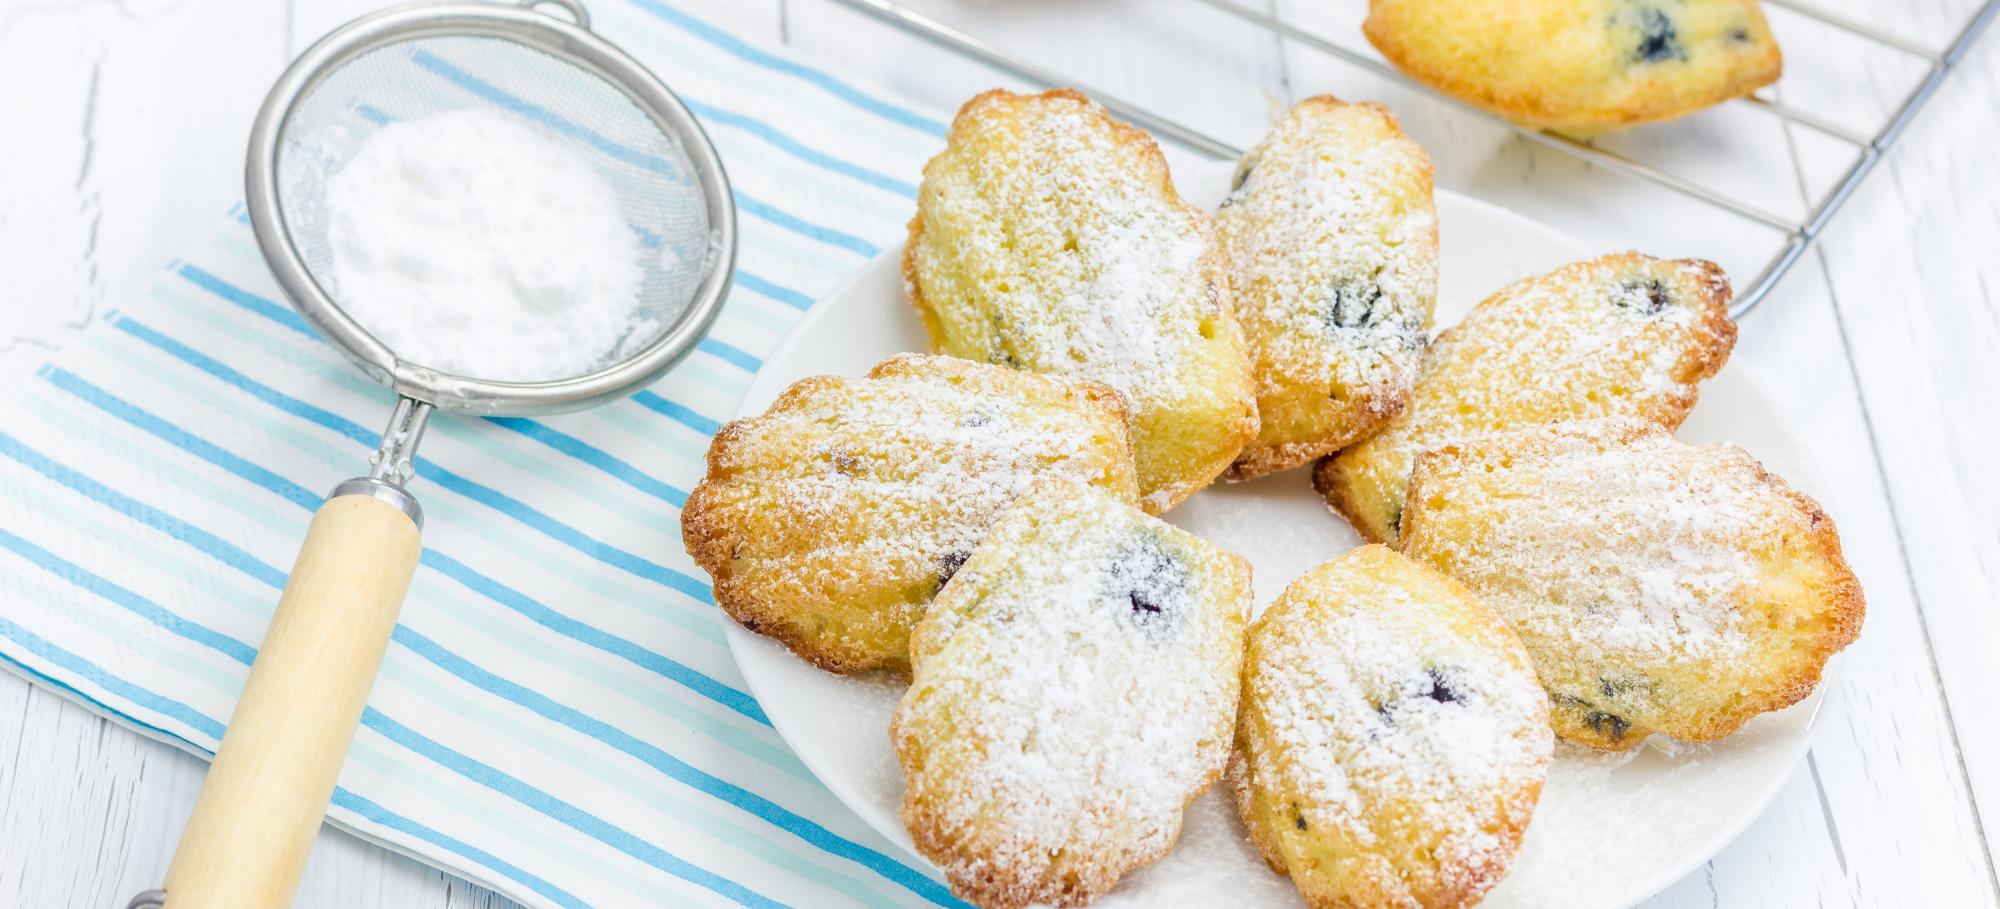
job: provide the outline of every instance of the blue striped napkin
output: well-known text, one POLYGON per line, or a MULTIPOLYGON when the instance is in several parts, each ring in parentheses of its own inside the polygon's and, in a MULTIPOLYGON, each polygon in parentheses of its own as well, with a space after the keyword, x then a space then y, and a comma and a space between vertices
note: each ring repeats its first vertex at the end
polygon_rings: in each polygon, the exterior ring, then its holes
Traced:
MULTIPOLYGON (((598 0, 595 27, 661 74, 704 122, 734 178, 741 227, 740 273, 722 316, 700 350, 649 390, 593 412, 552 418, 434 421, 413 486, 429 513, 422 563, 332 803, 330 820, 357 834, 485 883, 531 906, 731 905, 812 907, 958 905, 930 872, 868 829, 820 785, 779 738, 733 666, 705 578, 683 554, 677 524, 686 492, 701 476, 705 446, 771 348, 817 296, 900 237, 922 161, 942 143, 943 120, 752 44, 653 0, 598 0)), ((363 469, 392 399, 323 344, 280 298, 239 212, 140 296, 94 325, 0 408, 0 662, 151 735, 206 757, 218 742, 312 510, 332 484, 363 469)), ((454 91, 490 92, 463 72, 438 71, 454 91)))

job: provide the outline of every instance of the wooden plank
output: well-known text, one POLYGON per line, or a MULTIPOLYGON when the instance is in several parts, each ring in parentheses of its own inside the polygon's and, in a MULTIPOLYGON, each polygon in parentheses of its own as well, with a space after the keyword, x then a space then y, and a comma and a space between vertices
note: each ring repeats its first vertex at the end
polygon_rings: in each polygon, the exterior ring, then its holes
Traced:
MULTIPOLYGON (((1830 229, 1809 264, 1832 284, 1835 312, 1870 419, 1864 441, 1881 464, 1875 483, 1887 490, 1894 504, 1887 527, 1907 565, 1903 574, 1881 579, 1910 599, 1927 632, 1929 651, 1911 655, 1939 679, 1974 810, 1974 833, 1986 838, 1985 899, 2000 899, 1993 863, 1996 824, 2000 824, 2000 733, 1989 721, 2000 709, 2000 666, 1993 658, 2000 635, 2000 619, 1991 606, 2000 599, 2000 482, 1991 469, 2000 433, 2000 291, 1989 263, 2000 233, 2000 199, 1994 195, 1990 157, 1975 150, 1995 131, 1994 99, 2000 90, 2000 48, 1991 34, 1973 51, 1830 229)), ((1971 8, 1970 0, 1928 0, 1900 7, 1888 26, 1941 44, 1971 8)), ((1861 98, 1882 107, 1899 102, 1911 84, 1905 68, 1876 64, 1856 67, 1861 98)), ((1905 805, 1899 782, 1875 777, 1856 785, 1872 785, 1881 804, 1905 805)), ((1842 104, 1821 85, 1802 84, 1794 89, 1810 104, 1842 104)), ((1884 698, 1875 709, 1898 709, 1884 698)))
POLYGON ((167 819, 183 813, 201 772, 201 763, 119 728, 90 711, 8 675, 0 711, 7 731, 0 734, 0 754, 9 755, 9 779, 0 786, 0 893, 11 894, 20 906, 114 906, 151 885, 165 865, 154 860, 167 819))
POLYGON ((260 93, 283 60, 284 6, 277 4, 239 4, 225 0, 194 0, 179 4, 7 5, 0 9, 0 109, 9 112, 8 141, 0 144, 0 172, 9 175, 8 191, 0 196, 0 247, 9 251, 8 326, 0 340, 0 387, 17 380, 75 333, 88 318, 142 286, 192 237, 206 232, 240 194, 243 139, 260 93))

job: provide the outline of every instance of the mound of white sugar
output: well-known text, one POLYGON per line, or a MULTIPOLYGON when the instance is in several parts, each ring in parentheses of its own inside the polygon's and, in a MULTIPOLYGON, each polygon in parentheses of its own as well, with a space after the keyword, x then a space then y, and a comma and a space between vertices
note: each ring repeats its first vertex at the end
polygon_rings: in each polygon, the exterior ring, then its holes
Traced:
POLYGON ((622 214, 614 188, 583 153, 496 109, 466 109, 388 125, 366 138, 352 159, 326 182, 326 202, 335 299, 348 314, 404 361, 473 378, 528 381, 578 377, 612 361, 627 337, 652 335, 638 305, 644 275, 637 238, 622 214))

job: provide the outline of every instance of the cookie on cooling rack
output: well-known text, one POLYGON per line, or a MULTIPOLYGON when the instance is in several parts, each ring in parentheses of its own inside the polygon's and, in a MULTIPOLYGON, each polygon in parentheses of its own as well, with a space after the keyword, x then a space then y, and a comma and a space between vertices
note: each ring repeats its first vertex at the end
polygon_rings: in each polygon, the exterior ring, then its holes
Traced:
POLYGON ((1481 434, 1564 420, 1626 415, 1642 417, 1669 428, 1677 427, 1695 401, 1698 382, 1715 374, 1734 345, 1735 326, 1728 314, 1729 284, 1718 266, 1702 260, 1665 260, 1625 252, 1574 264, 1509 285, 1476 306, 1459 324, 1441 333, 1426 351, 1410 406, 1377 434, 1322 461, 1314 469, 1315 488, 1371 542, 1394 542, 1412 456, 1437 444, 1481 434))
POLYGON ((1862 592, 1843 558, 1834 524, 1816 505, 1735 446, 1684 444, 1653 423, 1620 418, 1540 427, 1442 447, 1417 458, 1403 530, 1403 550, 1462 581, 1509 623, 1526 645, 1550 699, 1554 729, 1565 739, 1605 750, 1627 750, 1655 731, 1690 742, 1725 737, 1757 714, 1791 705, 1811 693, 1828 658, 1856 638, 1864 612, 1862 592))
POLYGON ((1382 907, 1436 908, 1470 906, 1505 875, 1539 798, 1552 753, 1547 702, 1520 639, 1464 586, 1383 546, 1354 549, 1296 579, 1252 626, 1245 658, 1243 700, 1229 776, 1244 824, 1271 867, 1291 878, 1314 909, 1382 907))
POLYGON ((1586 135, 1678 116, 1750 93, 1780 77, 1781 54, 1757 0, 1371 0, 1363 32, 1395 66, 1430 87, 1524 125, 1586 135))
POLYGON ((1080 906, 1111 888, 1123 875, 1164 855, 1179 836, 1184 808, 1219 776, 1227 757, 1237 703, 1245 618, 1252 597, 1248 562, 1129 506, 1118 497, 1065 480, 1038 487, 1008 511, 934 602, 912 636, 913 681, 895 711, 890 732, 906 782, 901 814, 920 852, 940 866, 957 895, 987 909, 1012 909, 1034 903, 1080 906))
POLYGON ((984 533, 993 515, 1044 477, 1066 477, 1104 489, 1108 498, 1136 501, 1131 449, 1122 398, 1106 386, 1025 373, 941 356, 903 355, 882 362, 863 379, 813 377, 791 386, 763 416, 732 422, 717 434, 708 452, 708 473, 681 513, 684 542, 694 560, 713 577, 716 603, 745 627, 774 638, 819 667, 838 672, 907 667, 909 629, 984 533))
POLYGON ((1025 95, 997 90, 972 98, 953 121, 946 148, 926 165, 904 260, 906 284, 937 352, 1034 371, 1072 375, 1108 384, 1127 395, 1132 412, 1141 503, 1150 513, 1162 513, 1221 474, 1257 430, 1254 390, 1244 340, 1228 306, 1209 216, 1177 196, 1160 150, 1145 132, 1113 120, 1102 107, 1071 90, 1025 95))
POLYGON ((1393 115, 1376 104, 1350 104, 1323 95, 1299 102, 1240 164, 1230 193, 1215 220, 1237 314, 1255 361, 1260 431, 1231 467, 1227 478, 1238 481, 1308 463, 1374 432, 1404 407, 1414 381, 1437 284, 1437 233, 1431 161, 1421 147, 1403 135, 1393 115))

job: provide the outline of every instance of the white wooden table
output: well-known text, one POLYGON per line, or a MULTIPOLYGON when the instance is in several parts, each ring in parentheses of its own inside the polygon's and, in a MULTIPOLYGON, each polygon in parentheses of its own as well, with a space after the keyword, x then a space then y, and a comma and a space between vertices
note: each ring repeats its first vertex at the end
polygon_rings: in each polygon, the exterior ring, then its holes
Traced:
MULTIPOLYGON (((1774 803, 1731 847, 1647 906, 2000 906, 1993 844, 2000 832, 2000 406, 2000 174, 2000 35, 1981 45, 1811 255, 1762 309, 1745 320, 1737 353, 1776 375, 1827 476, 1823 496, 1869 597, 1866 631, 1840 664, 1809 758, 1774 803)), ((293 53, 375 0, 0 0, 0 388, 17 383, 93 316, 136 290, 239 196, 244 135, 262 92, 293 53)), ((1442 184, 1535 214, 1604 245, 1716 258, 1746 281, 1771 243, 1770 236, 1578 165, 1183 0, 928 0, 911 5, 1108 91, 1244 144, 1287 102, 1319 91, 1389 102, 1437 159, 1442 184)), ((205 769, 199 761, 114 726, 44 690, 0 673, 0 906, 111 907, 160 878, 205 769)), ((743 35, 788 44, 860 80, 873 80, 946 108, 1001 78, 820 0, 671 0, 743 35)), ((1737 107, 1682 128, 1617 139, 1625 147, 1669 156, 1763 204, 1794 209, 1833 165, 1825 147, 1737 107)), ((331 831, 322 835, 296 902, 299 907, 512 907, 503 897, 331 831)), ((1773 13, 1788 53, 1784 98, 1866 113, 1887 109, 1911 75, 1773 13)), ((1852 14, 1940 45, 1969 4, 1952 0, 1848 1, 1852 14)), ((1332 35, 1351 35, 1359 0, 1265 0, 1332 35)))

